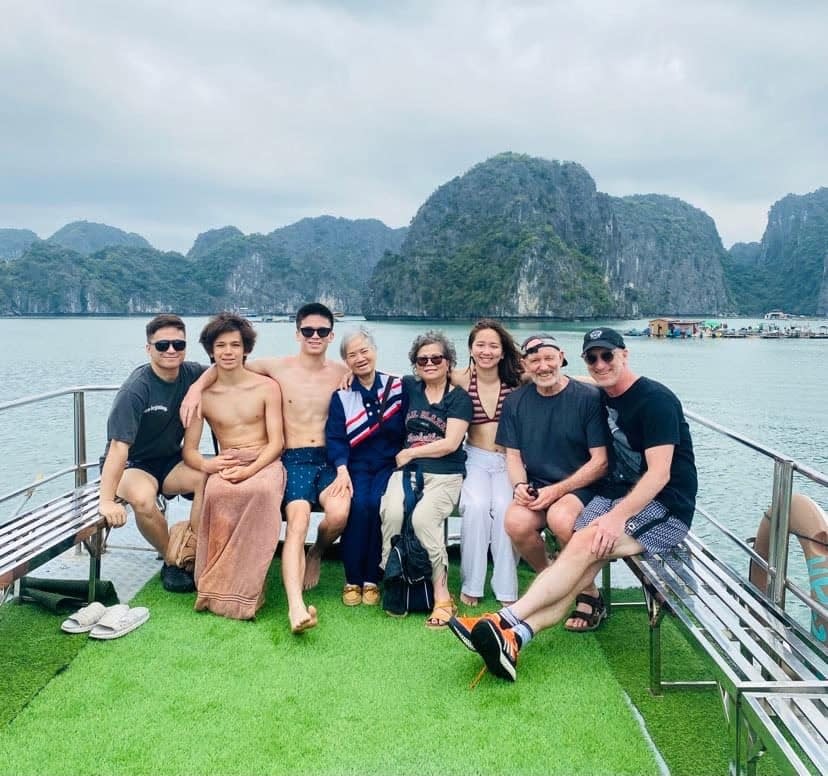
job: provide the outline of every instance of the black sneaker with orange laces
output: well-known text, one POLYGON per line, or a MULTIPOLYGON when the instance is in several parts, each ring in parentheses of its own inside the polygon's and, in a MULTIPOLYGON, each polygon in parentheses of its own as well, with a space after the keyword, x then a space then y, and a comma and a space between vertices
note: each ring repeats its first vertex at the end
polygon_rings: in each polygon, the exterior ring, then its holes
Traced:
POLYGON ((470 635, 470 641, 474 648, 482 657, 489 671, 494 675, 506 680, 514 682, 516 678, 516 666, 519 650, 514 630, 502 628, 498 620, 483 617, 472 627, 470 635))
POLYGON ((470 650, 475 652, 477 651, 471 639, 471 632, 477 623, 485 619, 490 619, 500 624, 500 619, 498 615, 494 613, 487 613, 480 616, 455 616, 450 619, 448 623, 448 627, 455 636, 470 650))

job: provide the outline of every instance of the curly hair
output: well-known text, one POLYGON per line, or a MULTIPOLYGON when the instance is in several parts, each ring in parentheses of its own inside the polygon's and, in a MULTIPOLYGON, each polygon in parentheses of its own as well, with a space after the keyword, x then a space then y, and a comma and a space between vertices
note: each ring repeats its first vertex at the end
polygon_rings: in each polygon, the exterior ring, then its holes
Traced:
POLYGON ((252 352, 256 338, 256 332, 249 320, 237 314, 225 311, 214 316, 203 328, 198 341, 204 348, 212 362, 213 359, 213 349, 216 339, 223 334, 236 331, 240 333, 245 356, 252 352))
MULTIPOLYGON (((478 333, 484 330, 493 330, 499 338, 503 352, 503 357, 498 364, 498 375, 501 382, 509 387, 516 387, 521 384, 522 364, 519 350, 512 336, 499 321, 493 319, 485 318, 477 321, 470 331, 468 338, 468 345, 470 352, 473 343, 478 333)), ((474 361, 470 353, 469 362, 470 368, 474 361)))
POLYGON ((418 335, 414 340, 408 354, 409 360, 412 366, 416 365, 416 360, 418 352, 421 348, 427 345, 436 344, 440 345, 444 357, 448 361, 449 367, 449 374, 456 365, 457 361, 457 356, 455 346, 442 331, 436 330, 430 330, 422 334, 418 335))

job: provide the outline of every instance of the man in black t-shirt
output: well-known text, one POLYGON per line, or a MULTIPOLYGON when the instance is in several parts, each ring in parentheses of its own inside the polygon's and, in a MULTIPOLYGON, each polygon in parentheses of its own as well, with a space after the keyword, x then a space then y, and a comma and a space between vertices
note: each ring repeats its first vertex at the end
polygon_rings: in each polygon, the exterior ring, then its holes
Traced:
POLYGON ((689 529, 695 507, 697 480, 691 437, 680 402, 670 390, 655 381, 633 374, 628 364, 628 354, 621 334, 603 326, 585 334, 582 354, 590 374, 601 390, 612 438, 609 478, 598 486, 598 493, 587 505, 575 523, 575 533, 554 564, 539 574, 525 595, 514 604, 497 613, 484 615, 473 622, 450 622, 451 629, 466 646, 480 653, 491 673, 514 682, 518 653, 536 633, 562 620, 583 579, 591 579, 608 560, 647 552, 663 552, 681 542, 689 529))
MULTIPOLYGON (((160 554, 165 555, 169 539, 167 523, 156 502, 157 495, 194 494, 190 520, 193 531, 197 534, 206 475, 187 466, 182 460, 181 445, 184 433, 179 414, 181 402, 188 389, 205 368, 198 364, 185 361, 185 324, 177 315, 164 314, 155 317, 146 326, 148 363, 134 370, 121 387, 114 400, 107 424, 107 446, 101 469, 100 512, 110 526, 119 527, 126 523, 125 502, 132 507, 139 531, 160 554)), ((165 562, 160 576, 166 589, 181 592, 194 590, 192 576, 165 562)))
POLYGON ((531 381, 508 396, 504 402, 495 442, 506 450, 507 471, 513 488, 513 500, 506 513, 505 528, 516 549, 537 573, 548 566, 546 547, 539 532, 548 527, 564 544, 569 538, 576 518, 594 494, 594 483, 607 472, 607 435, 598 392, 594 386, 566 377, 561 370, 568 361, 553 335, 542 333, 528 337, 521 347, 524 368, 531 381))

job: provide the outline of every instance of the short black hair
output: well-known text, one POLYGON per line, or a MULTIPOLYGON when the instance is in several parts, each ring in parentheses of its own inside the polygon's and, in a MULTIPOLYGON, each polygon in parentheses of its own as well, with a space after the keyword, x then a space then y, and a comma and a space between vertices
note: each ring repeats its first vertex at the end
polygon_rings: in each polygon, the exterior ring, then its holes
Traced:
POLYGON ((300 307, 296 314, 296 326, 297 332, 301 327, 302 321, 309 316, 316 315, 326 318, 330 324, 332 329, 334 325, 334 317, 332 312, 326 305, 316 302, 308 303, 300 307))
POLYGON ((201 331, 199 341, 212 361, 215 340, 222 334, 236 331, 240 333, 245 355, 252 352, 256 338, 256 332, 250 322, 245 318, 237 314, 225 311, 211 318, 201 331))
POLYGON ((162 328, 171 327, 178 329, 186 335, 186 330, 184 322, 178 315, 166 313, 157 315, 148 322, 146 326, 146 336, 148 343, 153 335, 162 328))

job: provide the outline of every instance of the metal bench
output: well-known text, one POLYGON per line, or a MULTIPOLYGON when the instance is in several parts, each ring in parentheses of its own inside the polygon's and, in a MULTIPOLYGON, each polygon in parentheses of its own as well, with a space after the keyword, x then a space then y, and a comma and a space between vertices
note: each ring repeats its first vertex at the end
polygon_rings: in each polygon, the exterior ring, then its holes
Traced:
POLYGON ((33 570, 81 542, 89 553, 89 572, 88 601, 95 600, 97 584, 100 578, 100 561, 104 545, 105 522, 98 512, 99 495, 97 480, 78 487, 63 495, 15 517, 0 526, 0 604, 13 593, 15 583, 33 570))
MULTIPOLYGON (((778 760, 795 774, 828 773, 828 656, 822 646, 794 619, 709 550, 692 532, 680 546, 662 555, 642 555, 624 559, 642 585, 649 618, 650 689, 655 695, 671 689, 718 685, 733 744, 731 772, 754 774, 757 760, 766 749, 781 755, 778 760), (694 646, 712 659, 716 676, 715 681, 666 681, 662 678, 661 623, 665 612, 673 613, 694 646)), ((609 596, 609 565, 604 572, 604 596, 609 596)))

